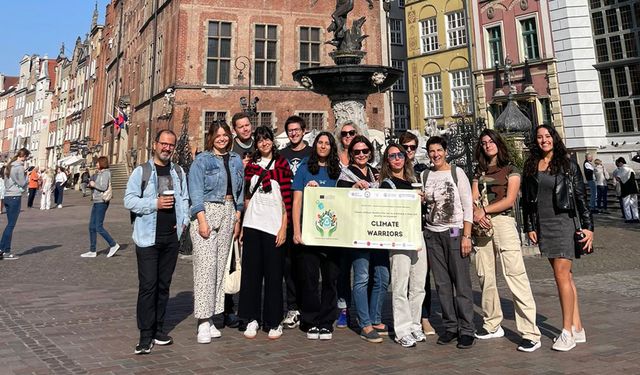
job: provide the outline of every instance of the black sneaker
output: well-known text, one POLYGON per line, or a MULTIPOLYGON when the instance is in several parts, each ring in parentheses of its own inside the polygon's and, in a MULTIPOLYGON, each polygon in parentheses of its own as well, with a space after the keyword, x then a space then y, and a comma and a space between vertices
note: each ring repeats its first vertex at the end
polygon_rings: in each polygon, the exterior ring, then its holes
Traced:
POLYGON ((527 352, 533 352, 542 346, 540 342, 536 342, 528 339, 522 339, 517 349, 518 351, 527 352))
POLYGON ((151 339, 141 339, 138 345, 135 347, 134 354, 139 355, 149 354, 150 353, 152 348, 153 348, 153 340, 151 339))
POLYGON ((162 346, 166 345, 170 345, 174 342, 173 341, 172 337, 166 334, 165 333, 157 332, 154 339, 154 344, 162 346))
POLYGON ((443 335, 439 336, 438 341, 437 339, 437 344, 441 345, 445 345, 449 344, 458 337, 458 333, 446 331, 443 335))
POLYGON ((467 349, 471 348, 474 345, 475 341, 475 337, 470 335, 461 335, 458 340, 458 342, 456 346, 458 349, 467 349))

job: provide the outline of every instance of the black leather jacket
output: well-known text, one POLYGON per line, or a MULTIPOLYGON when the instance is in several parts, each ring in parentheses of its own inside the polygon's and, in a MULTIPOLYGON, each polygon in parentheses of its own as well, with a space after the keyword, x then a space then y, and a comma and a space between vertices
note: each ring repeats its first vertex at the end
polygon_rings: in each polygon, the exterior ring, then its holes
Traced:
MULTIPOLYGON (((589 209, 586 197, 585 187, 580 169, 576 162, 572 160, 570 164, 569 172, 555 175, 555 181, 553 205, 556 210, 561 212, 565 212, 571 217, 575 217, 575 212, 572 195, 575 194, 575 200, 582 229, 594 230, 592 214, 589 209), (573 191, 569 188, 573 184, 573 191)), ((537 175, 532 176, 525 176, 522 185, 522 200, 524 223, 524 228, 526 232, 537 231, 539 227, 539 219, 537 209, 538 180, 537 175)))

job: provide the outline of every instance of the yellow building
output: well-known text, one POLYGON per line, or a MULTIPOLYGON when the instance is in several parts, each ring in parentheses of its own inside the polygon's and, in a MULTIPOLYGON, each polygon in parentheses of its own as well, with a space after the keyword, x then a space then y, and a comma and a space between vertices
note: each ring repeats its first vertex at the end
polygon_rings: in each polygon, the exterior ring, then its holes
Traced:
POLYGON ((467 26, 468 19, 465 14, 463 0, 413 0, 405 3, 407 39, 407 64, 410 110, 410 128, 417 129, 422 132, 428 120, 434 119, 441 129, 454 120, 452 116, 456 114, 454 103, 458 101, 471 103, 472 82, 469 64, 467 44, 471 41, 467 31, 472 28, 467 26))

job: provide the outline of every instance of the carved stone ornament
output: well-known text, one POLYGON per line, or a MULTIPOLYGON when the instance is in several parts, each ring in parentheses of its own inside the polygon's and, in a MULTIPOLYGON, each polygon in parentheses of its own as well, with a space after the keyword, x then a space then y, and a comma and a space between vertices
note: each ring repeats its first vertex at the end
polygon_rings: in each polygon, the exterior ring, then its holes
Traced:
POLYGON ((487 15, 488 19, 493 19, 495 16, 495 9, 493 7, 489 7, 487 10, 487 15))
POLYGON ((365 102, 362 100, 345 100, 332 103, 332 107, 336 121, 336 127, 340 127, 345 123, 351 122, 361 129, 364 135, 368 137, 368 129, 365 117, 365 102))
POLYGON ((311 89, 313 87, 313 83, 311 78, 307 76, 303 76, 300 81, 301 85, 307 89, 311 89))
POLYGON ((525 11, 526 10, 528 9, 528 0, 520 0, 520 6, 521 10, 525 11))
POLYGON ((408 19, 411 24, 415 23, 416 19, 416 14, 414 10, 410 11, 408 15, 408 19))
POLYGON ((382 84, 385 80, 387 78, 387 74, 380 72, 374 72, 371 79, 374 86, 378 86, 382 84))

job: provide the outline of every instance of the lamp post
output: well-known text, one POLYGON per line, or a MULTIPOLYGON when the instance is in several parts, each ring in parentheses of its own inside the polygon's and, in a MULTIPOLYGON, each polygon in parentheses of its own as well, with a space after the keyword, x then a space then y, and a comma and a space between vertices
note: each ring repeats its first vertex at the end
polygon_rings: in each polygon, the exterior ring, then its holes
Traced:
POLYGON ((244 96, 240 97, 240 104, 242 108, 242 111, 251 117, 257 115, 257 104, 259 100, 257 96, 252 99, 252 72, 251 67, 252 63, 249 57, 242 55, 235 59, 234 63, 235 67, 239 72, 237 79, 240 82, 244 81, 244 77, 243 73, 246 68, 248 71, 248 97, 244 96))

